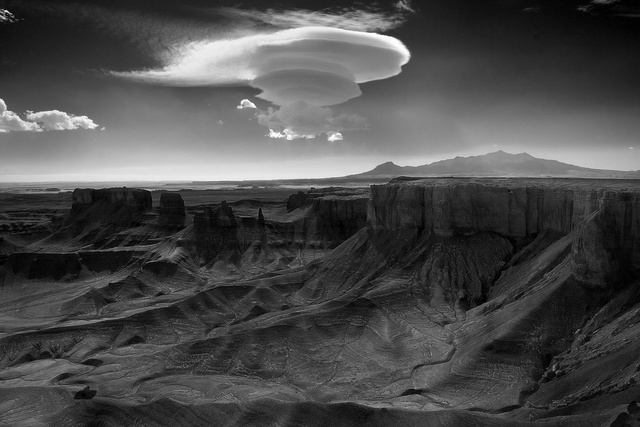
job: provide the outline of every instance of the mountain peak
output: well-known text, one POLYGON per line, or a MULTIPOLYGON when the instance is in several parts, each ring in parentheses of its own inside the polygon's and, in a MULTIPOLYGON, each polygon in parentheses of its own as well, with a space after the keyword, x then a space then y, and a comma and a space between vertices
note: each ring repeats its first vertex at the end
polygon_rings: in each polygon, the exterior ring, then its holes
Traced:
POLYGON ((629 173, 618 171, 611 171, 586 168, 557 161, 537 158, 525 152, 516 154, 508 153, 502 150, 493 152, 482 155, 463 157, 458 156, 452 159, 444 160, 420 166, 399 166, 390 161, 382 164, 370 171, 359 175, 365 176, 394 177, 403 175, 416 177, 425 176, 494 176, 519 177, 627 177, 629 173))

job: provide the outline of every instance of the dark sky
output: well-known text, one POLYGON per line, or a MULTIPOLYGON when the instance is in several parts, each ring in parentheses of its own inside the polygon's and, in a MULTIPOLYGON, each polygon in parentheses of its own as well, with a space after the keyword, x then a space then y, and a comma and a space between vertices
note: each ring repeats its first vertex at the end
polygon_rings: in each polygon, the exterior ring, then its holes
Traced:
POLYGON ((588 1, 453 0, 391 1, 372 3, 341 1, 252 1, 160 0, 82 1, 0 0, 0 143, 0 181, 30 180, 235 179, 338 176, 368 170, 385 161, 415 165, 460 155, 476 155, 500 149, 592 167, 627 170, 640 168, 640 1, 588 1))

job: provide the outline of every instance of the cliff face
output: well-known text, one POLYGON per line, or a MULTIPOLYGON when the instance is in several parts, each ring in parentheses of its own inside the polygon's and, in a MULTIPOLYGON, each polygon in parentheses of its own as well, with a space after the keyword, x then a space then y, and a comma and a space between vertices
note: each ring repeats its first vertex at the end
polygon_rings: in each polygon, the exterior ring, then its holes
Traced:
POLYGON ((622 189, 590 188, 588 183, 560 183, 552 187, 533 182, 505 182, 497 184, 495 180, 483 182, 453 182, 443 183, 436 180, 423 180, 413 182, 372 186, 369 214, 370 227, 375 230, 391 230, 416 229, 440 237, 491 232, 516 241, 529 240, 546 230, 564 235, 575 229, 576 235, 572 250, 572 266, 574 277, 585 286, 600 288, 610 287, 621 281, 637 276, 640 271, 640 193, 622 189))
POLYGON ((152 199, 151 194, 148 190, 124 188, 94 189, 82 189, 78 188, 74 190, 72 197, 73 202, 72 206, 72 210, 81 210, 101 201, 118 207, 127 206, 132 207, 139 211, 143 211, 151 208, 152 204, 152 199))
POLYGON ((572 252, 573 270, 574 278, 584 285, 596 288, 606 288, 632 279, 640 274, 640 193, 606 191, 600 199, 598 210, 577 226, 578 234, 574 242, 572 252))
POLYGON ((458 234, 471 234, 484 231, 494 232, 509 238, 523 238, 533 236, 546 229, 567 233, 579 222, 598 208, 598 201, 601 196, 602 191, 565 188, 544 188, 532 186, 497 186, 472 183, 450 184, 440 184, 420 181, 420 183, 381 185, 372 186, 372 200, 369 218, 374 229, 389 229, 393 230, 416 228, 429 231, 438 236, 450 236, 458 234))
POLYGON ((180 229, 185 227, 186 216, 185 205, 182 196, 178 193, 162 193, 160 197, 159 213, 158 224, 163 227, 174 228, 180 229))
POLYGON ((178 193, 162 193, 160 199, 159 211, 161 216, 164 215, 175 215, 184 217, 186 214, 185 209, 185 205, 182 196, 178 193))
POLYGON ((204 213, 197 213, 194 217, 193 229, 196 249, 197 254, 207 262, 214 258, 222 252, 228 252, 234 256, 238 257, 238 249, 237 224, 232 210, 226 202, 222 202, 221 206, 216 210, 206 207, 204 213))
POLYGON ((352 197, 348 198, 340 197, 324 197, 313 200, 312 209, 317 219, 317 226, 316 233, 323 238, 333 238, 339 243, 355 234, 355 233, 366 225, 367 217, 367 211, 369 199, 364 197, 352 197))

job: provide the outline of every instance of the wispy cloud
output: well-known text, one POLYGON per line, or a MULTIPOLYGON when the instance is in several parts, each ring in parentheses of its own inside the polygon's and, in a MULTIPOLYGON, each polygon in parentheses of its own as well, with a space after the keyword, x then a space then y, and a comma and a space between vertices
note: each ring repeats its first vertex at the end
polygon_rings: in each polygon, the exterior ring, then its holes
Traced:
POLYGON ((3 23, 10 23, 17 22, 17 18, 9 11, 5 9, 0 9, 0 24, 3 23))
POLYGON ((0 133, 7 133, 12 131, 39 132, 52 130, 96 129, 99 126, 86 116, 77 116, 56 110, 36 112, 28 111, 26 114, 26 119, 21 118, 18 114, 12 111, 8 110, 7 106, 3 99, 0 99, 0 133))
POLYGON ((404 12, 415 13, 415 10, 412 5, 412 1, 410 0, 400 0, 395 3, 395 8, 399 11, 404 12))
POLYGON ((608 15, 632 18, 640 18, 640 3, 636 0, 592 0, 591 2, 578 6, 579 11, 596 15, 608 15))
POLYGON ((303 9, 285 10, 286 11, 270 9, 265 11, 255 10, 246 10, 231 8, 223 8, 217 10, 230 18, 253 21, 281 28, 296 28, 308 26, 324 26, 356 31, 375 32, 385 32, 395 29, 405 22, 409 13, 414 13, 409 1, 401 0, 396 5, 396 13, 391 13, 372 10, 349 8, 338 9, 330 11, 320 11, 303 9))

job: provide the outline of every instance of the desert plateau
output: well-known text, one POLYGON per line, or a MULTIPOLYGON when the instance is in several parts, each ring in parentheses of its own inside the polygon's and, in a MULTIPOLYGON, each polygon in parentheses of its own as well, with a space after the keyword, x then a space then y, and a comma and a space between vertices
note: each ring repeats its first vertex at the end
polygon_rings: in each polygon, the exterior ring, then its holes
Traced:
POLYGON ((627 179, 463 178, 400 178, 367 187, 333 187, 298 190, 253 189, 249 199, 225 190, 154 191, 132 188, 76 189, 72 192, 3 193, 2 206, 3 230, 0 242, 0 421, 13 426, 227 425, 332 426, 375 425, 633 426, 640 422, 640 359, 640 181, 627 179))

